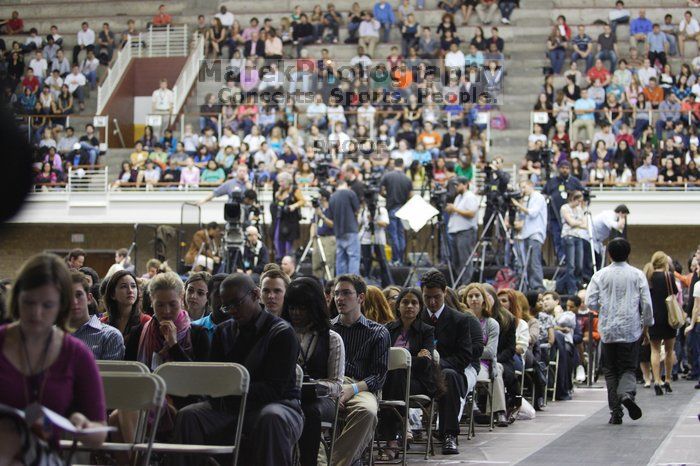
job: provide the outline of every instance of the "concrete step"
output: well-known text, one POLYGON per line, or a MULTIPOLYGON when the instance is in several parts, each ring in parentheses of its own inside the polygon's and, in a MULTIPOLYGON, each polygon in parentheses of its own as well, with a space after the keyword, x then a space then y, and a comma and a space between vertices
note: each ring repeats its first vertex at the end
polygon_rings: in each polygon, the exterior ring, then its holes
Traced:
MULTIPOLYGON (((13 11, 18 11, 22 19, 26 22, 35 18, 44 18, 53 17, 58 24, 71 17, 80 18, 84 17, 86 12, 99 12, 102 17, 112 16, 141 15, 148 15, 152 16, 157 12, 159 5, 163 3, 162 0, 131 0, 109 1, 79 0, 69 1, 38 1, 28 5, 21 5, 5 3, 0 4, 0 18, 9 18, 13 11)), ((167 2, 167 12, 173 16, 184 12, 185 3, 176 1, 167 2)))
POLYGON ((129 160, 129 157, 133 149, 129 148, 124 149, 118 148, 120 149, 110 149, 102 160, 102 163, 108 167, 110 182, 116 180, 121 170, 121 163, 129 160))

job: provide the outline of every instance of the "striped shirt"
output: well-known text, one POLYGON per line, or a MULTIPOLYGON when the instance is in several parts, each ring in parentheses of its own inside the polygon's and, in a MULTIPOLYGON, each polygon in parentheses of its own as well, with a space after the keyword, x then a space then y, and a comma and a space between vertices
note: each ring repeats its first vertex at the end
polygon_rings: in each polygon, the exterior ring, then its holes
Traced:
MULTIPOLYGON (((329 330, 329 347, 327 364, 329 377, 326 379, 320 379, 315 382, 325 386, 329 389, 329 396, 336 397, 340 394, 344 378, 345 366, 345 349, 343 345, 343 341, 339 334, 332 330, 329 330)), ((318 339, 316 337, 317 333, 311 333, 307 332, 303 333, 297 332, 297 336, 300 341, 300 352, 298 360, 300 365, 304 366, 304 355, 310 356, 314 353, 318 339)))
POLYGON ((345 376, 361 381, 365 381, 370 392, 378 392, 382 387, 385 381, 388 368, 388 355, 391 344, 388 330, 382 325, 367 319, 362 315, 352 326, 345 326, 340 321, 340 315, 331 321, 332 329, 340 335, 343 341, 345 349, 345 376))
POLYGON ((120 331, 114 327, 105 324, 101 322, 95 314, 89 320, 74 332, 72 336, 82 341, 92 352, 96 360, 122 360, 124 357, 125 347, 123 337, 120 331))

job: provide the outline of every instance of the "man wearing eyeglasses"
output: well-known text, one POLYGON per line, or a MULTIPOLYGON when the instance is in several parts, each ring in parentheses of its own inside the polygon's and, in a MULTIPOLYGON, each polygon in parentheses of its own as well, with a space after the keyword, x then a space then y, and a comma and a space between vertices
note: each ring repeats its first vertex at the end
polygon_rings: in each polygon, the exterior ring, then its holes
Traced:
POLYGON ((347 415, 345 425, 335 442, 331 466, 342 465, 351 465, 360 458, 365 447, 371 439, 378 421, 377 414, 378 410, 377 393, 383 386, 388 368, 388 358, 390 343, 389 331, 384 326, 365 318, 360 311, 365 298, 366 282, 358 275, 346 274, 336 278, 333 294, 339 315, 331 321, 332 329, 342 337, 345 349, 345 377, 339 401, 347 415))
MULTIPOLYGON (((244 365, 250 374, 250 388, 247 400, 243 433, 248 438, 247 445, 242 450, 241 464, 252 464, 269 466, 292 465, 292 449, 300 437, 303 427, 303 418, 300 402, 300 391, 296 384, 296 364, 299 346, 295 333, 288 323, 263 309, 260 303, 261 291, 247 274, 234 273, 228 276, 220 285, 221 309, 234 319, 221 324, 216 328, 212 343, 211 360, 217 362, 232 362, 244 365)), ((232 443, 239 406, 238 399, 225 397, 189 405, 178 413, 176 420, 176 443, 191 444, 214 444, 224 442, 232 443)), ((177 457, 175 463, 181 465, 201 465, 201 459, 182 455, 177 457)))

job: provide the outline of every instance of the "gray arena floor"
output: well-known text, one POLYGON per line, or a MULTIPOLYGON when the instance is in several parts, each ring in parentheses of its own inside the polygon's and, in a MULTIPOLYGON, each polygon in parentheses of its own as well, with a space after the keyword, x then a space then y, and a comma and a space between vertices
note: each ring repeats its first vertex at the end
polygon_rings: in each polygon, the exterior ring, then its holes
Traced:
POLYGON ((679 381, 674 384, 674 394, 656 397, 652 390, 639 387, 637 398, 644 414, 640 420, 632 421, 626 415, 622 426, 608 425, 609 413, 604 389, 577 389, 572 401, 550 403, 544 412, 539 412, 535 420, 518 422, 506 428, 496 428, 490 433, 487 427, 477 427, 476 437, 468 442, 465 436, 460 436, 460 455, 452 456, 435 455, 427 461, 415 456, 408 462, 413 465, 455 464, 512 465, 683 465, 700 464, 700 423, 697 416, 700 411, 700 390, 694 390, 692 382, 679 381))

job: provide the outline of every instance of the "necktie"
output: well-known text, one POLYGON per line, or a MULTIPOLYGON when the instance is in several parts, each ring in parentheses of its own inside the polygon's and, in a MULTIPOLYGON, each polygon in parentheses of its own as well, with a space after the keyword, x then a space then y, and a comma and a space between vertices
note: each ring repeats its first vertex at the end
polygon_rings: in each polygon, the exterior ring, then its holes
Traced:
POLYGON ((437 318, 436 314, 432 314, 431 319, 431 323, 432 321, 433 326, 436 326, 438 318, 437 318))

